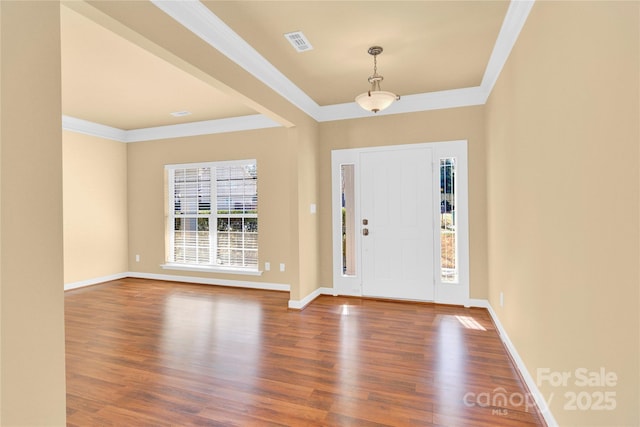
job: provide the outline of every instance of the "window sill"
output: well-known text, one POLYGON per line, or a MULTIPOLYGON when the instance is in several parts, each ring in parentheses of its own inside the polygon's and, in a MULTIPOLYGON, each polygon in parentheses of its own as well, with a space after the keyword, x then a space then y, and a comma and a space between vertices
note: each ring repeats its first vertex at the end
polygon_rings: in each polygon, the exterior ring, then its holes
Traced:
POLYGON ((160 267, 164 269, 171 270, 193 271, 198 272, 216 273, 233 274, 256 276, 262 276, 262 271, 238 268, 195 265, 179 264, 168 263, 166 264, 161 264, 160 267))

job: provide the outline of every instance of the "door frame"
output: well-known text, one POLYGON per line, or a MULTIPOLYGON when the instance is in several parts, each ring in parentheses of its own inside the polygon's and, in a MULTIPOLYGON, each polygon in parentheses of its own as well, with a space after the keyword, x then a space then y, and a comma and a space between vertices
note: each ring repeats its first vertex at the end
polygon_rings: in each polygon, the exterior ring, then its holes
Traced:
POLYGON ((420 148, 431 148, 433 155, 432 169, 433 177, 433 218, 434 236, 439 235, 440 201, 440 176, 439 159, 449 157, 457 157, 456 178, 457 188, 456 221, 458 281, 454 283, 442 281, 440 271, 440 238, 434 238, 434 269, 433 273, 434 295, 434 302, 469 306, 470 301, 469 296, 469 238, 468 215, 468 175, 467 140, 451 141, 332 150, 332 212, 333 294, 340 295, 362 296, 362 253, 361 233, 355 233, 355 255, 356 274, 352 276, 342 275, 342 233, 341 178, 341 165, 353 164, 355 169, 354 178, 356 231, 360 230, 359 220, 361 216, 360 207, 360 168, 359 161, 361 153, 376 151, 390 151, 420 148))

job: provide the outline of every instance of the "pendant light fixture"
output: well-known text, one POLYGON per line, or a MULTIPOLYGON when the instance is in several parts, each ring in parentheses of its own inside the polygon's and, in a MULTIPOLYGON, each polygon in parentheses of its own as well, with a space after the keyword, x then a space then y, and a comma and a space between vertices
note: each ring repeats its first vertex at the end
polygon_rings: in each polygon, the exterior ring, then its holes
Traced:
POLYGON ((380 83, 383 79, 383 76, 377 73, 377 55, 382 54, 383 48, 379 46, 373 46, 368 49, 368 53, 374 57, 374 72, 368 79, 368 81, 371 85, 370 90, 357 96, 354 100, 364 109, 376 113, 385 109, 391 105, 395 101, 400 99, 400 96, 393 93, 381 90, 380 83))

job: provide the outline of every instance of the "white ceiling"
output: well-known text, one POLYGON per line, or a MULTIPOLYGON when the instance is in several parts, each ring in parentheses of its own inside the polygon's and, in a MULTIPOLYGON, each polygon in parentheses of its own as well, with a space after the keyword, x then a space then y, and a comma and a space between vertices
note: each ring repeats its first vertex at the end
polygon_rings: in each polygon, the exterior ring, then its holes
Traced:
POLYGON ((383 89, 400 94, 403 98, 380 115, 484 103, 531 8, 531 2, 483 1, 204 1, 144 1, 66 2, 61 11, 63 112, 67 128, 102 128, 118 133, 112 139, 127 140, 149 139, 158 135, 150 130, 161 126, 173 136, 194 131, 202 133, 278 125, 278 103, 266 105, 267 94, 244 77, 245 71, 284 99, 318 121, 371 116, 352 101, 355 96, 368 89, 367 77, 373 72, 373 58, 366 52, 370 45, 381 45, 385 50, 378 58, 378 72, 384 76, 383 89), (313 50, 297 53, 283 35, 293 31, 302 31, 313 46, 313 50), (186 110, 193 114, 174 118, 169 113, 186 110))

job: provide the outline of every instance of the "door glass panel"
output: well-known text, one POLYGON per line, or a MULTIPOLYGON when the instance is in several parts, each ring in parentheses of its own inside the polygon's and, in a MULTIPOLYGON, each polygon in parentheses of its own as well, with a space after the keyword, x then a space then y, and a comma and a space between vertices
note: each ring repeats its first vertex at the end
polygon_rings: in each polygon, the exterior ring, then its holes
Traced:
POLYGON ((341 200, 342 250, 342 275, 347 276, 356 276, 355 238, 355 202, 354 171, 355 169, 353 164, 343 164, 341 167, 341 200))
POLYGON ((458 249, 456 227, 456 157, 440 158, 440 238, 441 260, 441 281, 450 283, 458 281, 458 258, 457 253, 458 249))

